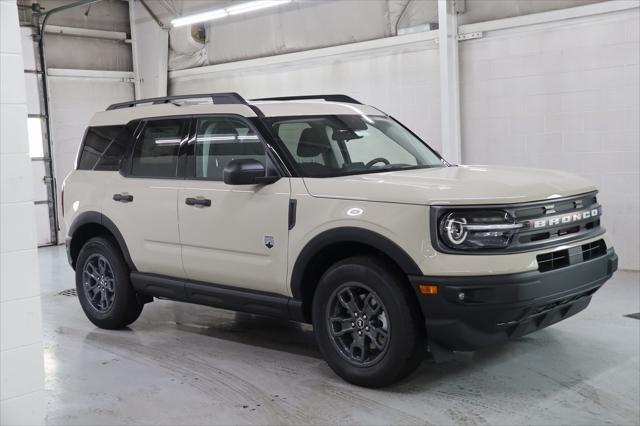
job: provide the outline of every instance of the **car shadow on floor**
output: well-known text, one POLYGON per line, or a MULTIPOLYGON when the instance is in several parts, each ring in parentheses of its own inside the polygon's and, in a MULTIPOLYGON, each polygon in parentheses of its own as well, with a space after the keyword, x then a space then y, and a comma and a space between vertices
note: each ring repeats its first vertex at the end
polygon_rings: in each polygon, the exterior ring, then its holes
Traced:
MULTIPOLYGON (((581 385, 612 366, 611 360, 605 361, 599 357, 595 357, 584 351, 584 343, 578 343, 579 337, 560 329, 552 328, 499 345, 490 347, 474 352, 456 352, 445 363, 435 363, 425 350, 425 360, 416 372, 393 386, 387 387, 384 391, 402 394, 417 394, 425 392, 443 392, 454 397, 481 397, 478 393, 483 388, 483 398, 495 394, 511 393, 527 399, 531 394, 547 395, 581 385), (515 387, 515 382, 524 383, 527 386, 515 387)), ((217 346, 214 339, 321 360, 322 356, 316 344, 311 326, 290 321, 175 302, 162 301, 147 305, 141 318, 132 325, 133 336, 121 336, 126 340, 144 345, 144 341, 137 341, 140 337, 154 331, 170 332, 182 339, 182 333, 188 333, 195 338, 185 339, 185 345, 192 345, 190 350, 205 352, 217 346), (214 338, 208 343, 205 337, 214 338)), ((340 383, 340 379, 327 368, 316 369, 321 381, 340 383)), ((87 337, 94 341, 101 340, 100 334, 87 337)), ((626 361, 620 353, 615 363, 626 361)))
POLYGON ((144 314, 133 326, 137 329, 141 327, 152 328, 160 324, 174 325, 178 330, 207 336, 232 342, 319 359, 323 358, 317 347, 312 326, 282 319, 244 313, 228 311, 212 308, 175 302, 162 301, 162 306, 151 306, 158 302, 146 306, 144 314))

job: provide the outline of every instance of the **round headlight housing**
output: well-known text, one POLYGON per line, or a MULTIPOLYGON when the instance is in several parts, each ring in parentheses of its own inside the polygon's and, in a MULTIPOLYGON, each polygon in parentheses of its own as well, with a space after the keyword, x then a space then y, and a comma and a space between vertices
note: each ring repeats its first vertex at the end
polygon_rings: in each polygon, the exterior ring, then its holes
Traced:
POLYGON ((448 247, 452 249, 465 250, 502 249, 508 247, 514 235, 524 225, 517 223, 506 211, 486 211, 463 210, 445 213, 441 216, 439 227, 439 238, 448 247))
POLYGON ((456 246, 463 244, 469 234, 466 228, 467 223, 467 219, 463 216, 457 216, 453 213, 450 213, 444 222, 444 228, 446 232, 447 241, 456 246))

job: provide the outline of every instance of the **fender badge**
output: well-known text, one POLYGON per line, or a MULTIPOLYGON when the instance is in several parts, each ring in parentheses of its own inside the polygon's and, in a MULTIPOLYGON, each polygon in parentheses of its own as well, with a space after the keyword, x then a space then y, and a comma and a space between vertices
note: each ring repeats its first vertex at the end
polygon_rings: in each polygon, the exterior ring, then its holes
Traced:
POLYGON ((270 249, 274 247, 274 237, 272 236, 264 236, 264 245, 268 248, 270 249))

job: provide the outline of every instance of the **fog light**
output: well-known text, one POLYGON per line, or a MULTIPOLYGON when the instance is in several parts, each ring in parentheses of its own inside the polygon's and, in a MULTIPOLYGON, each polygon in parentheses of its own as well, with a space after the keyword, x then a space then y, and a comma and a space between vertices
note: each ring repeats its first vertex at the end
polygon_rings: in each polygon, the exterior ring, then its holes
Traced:
POLYGON ((437 295, 438 293, 438 286, 436 285, 419 285, 420 292, 425 295, 437 295))

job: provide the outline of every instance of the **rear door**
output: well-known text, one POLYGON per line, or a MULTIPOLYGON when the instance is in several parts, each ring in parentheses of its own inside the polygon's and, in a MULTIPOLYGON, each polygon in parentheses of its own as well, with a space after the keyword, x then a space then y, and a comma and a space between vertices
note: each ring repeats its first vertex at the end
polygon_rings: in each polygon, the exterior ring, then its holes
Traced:
POLYGON ((139 271, 181 278, 185 276, 181 256, 177 208, 177 198, 182 178, 181 152, 185 143, 188 130, 189 118, 163 118, 145 120, 139 125, 131 151, 120 172, 112 174, 108 182, 103 205, 103 213, 113 221, 123 236, 133 261, 139 271))
POLYGON ((282 294, 287 294, 286 284, 290 183, 288 178, 282 178, 270 185, 226 185, 223 180, 223 169, 230 160, 250 158, 258 160, 268 168, 273 167, 265 151, 265 145, 248 121, 240 116, 217 116, 195 117, 192 126, 194 134, 190 142, 187 175, 179 192, 178 205, 183 261, 187 277, 192 280, 282 294))

